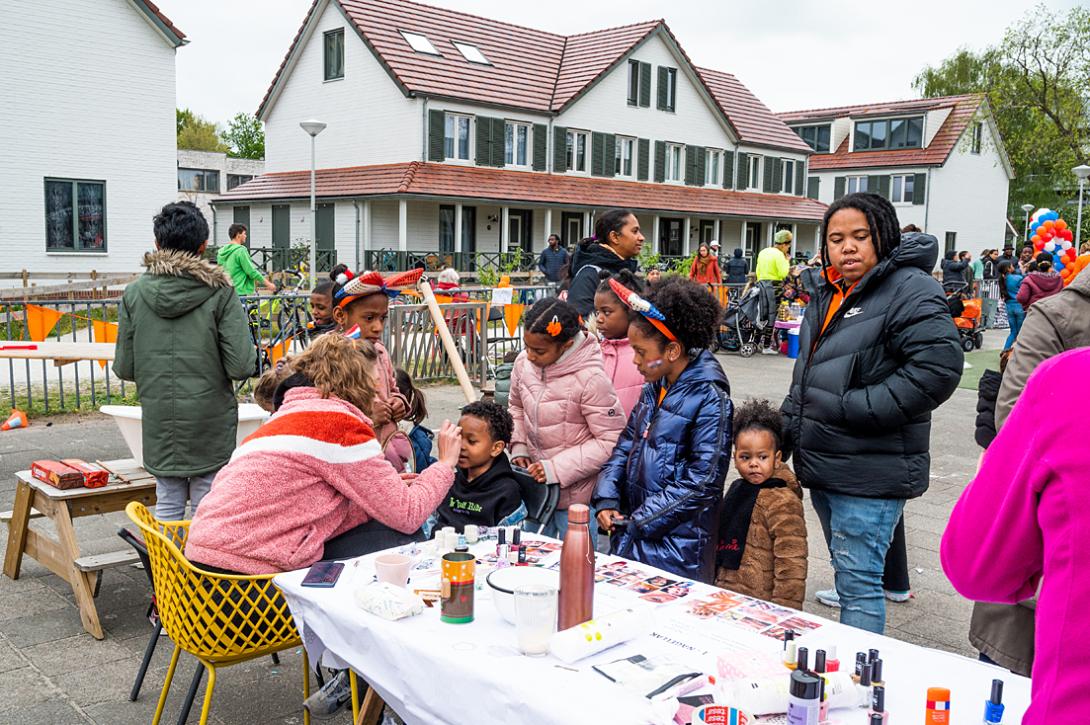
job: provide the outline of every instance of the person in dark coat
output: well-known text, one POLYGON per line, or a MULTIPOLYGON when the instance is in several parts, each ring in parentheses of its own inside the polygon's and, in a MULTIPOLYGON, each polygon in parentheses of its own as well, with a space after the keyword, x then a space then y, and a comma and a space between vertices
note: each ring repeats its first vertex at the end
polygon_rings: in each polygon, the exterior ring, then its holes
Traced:
POLYGON ((590 319, 594 309, 594 298, 600 279, 599 272, 606 271, 613 275, 626 268, 634 273, 638 270, 638 257, 644 241, 637 217, 628 209, 611 209, 598 217, 595 223, 595 234, 579 243, 573 255, 571 263, 571 281, 566 301, 574 306, 584 319, 590 319))
POLYGON ((740 248, 734 248, 733 255, 725 264, 726 274, 726 284, 742 284, 746 283, 749 270, 749 264, 743 255, 743 250, 740 248))
POLYGON ((988 369, 984 371, 978 383, 978 398, 976 406, 977 413, 974 438, 978 445, 986 450, 997 435, 995 419, 996 402, 1002 384, 1003 376, 1011 351, 1008 347, 1000 353, 999 371, 988 369))
POLYGON ((566 249, 560 246, 560 237, 556 234, 550 234, 548 238, 548 245, 542 252, 539 259, 538 267, 549 283, 556 284, 560 283, 564 269, 569 262, 569 255, 566 249))
POLYGON ((601 469, 593 501, 600 526, 610 532, 611 553, 709 584, 714 580, 720 504, 725 478, 730 467, 732 406, 729 385, 721 364, 708 349, 716 335, 721 309, 707 288, 682 277, 667 277, 650 289, 646 298, 665 319, 650 319, 640 314, 630 314, 629 339, 634 352, 634 361, 647 383, 608 462, 601 469), (628 522, 623 527, 617 524, 618 518, 628 522))
POLYGON ((917 233, 901 234, 893 205, 877 194, 857 193, 837 199, 825 213, 822 230, 823 284, 807 308, 800 332, 800 353, 782 410, 785 417, 785 448, 795 452, 795 471, 802 485, 809 489, 827 541, 838 540, 830 550, 843 623, 881 634, 885 626, 885 607, 882 584, 884 560, 906 500, 922 495, 928 487, 931 412, 949 398, 961 378, 964 358, 943 291, 931 275, 939 244, 933 236, 917 233))
POLYGON ((956 251, 952 250, 946 253, 945 257, 940 266, 942 273, 942 284, 944 289, 948 290, 957 290, 966 286, 966 271, 969 266, 969 262, 961 259, 956 251))

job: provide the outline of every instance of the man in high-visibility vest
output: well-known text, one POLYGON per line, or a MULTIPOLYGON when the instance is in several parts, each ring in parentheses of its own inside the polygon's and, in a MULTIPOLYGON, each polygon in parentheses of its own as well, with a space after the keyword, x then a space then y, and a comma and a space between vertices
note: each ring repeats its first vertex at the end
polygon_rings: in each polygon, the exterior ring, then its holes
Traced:
POLYGON ((757 257, 756 266, 756 278, 758 282, 767 280, 778 283, 787 277, 790 271, 790 265, 788 257, 793 237, 789 230, 779 230, 774 237, 774 245, 761 251, 757 257))

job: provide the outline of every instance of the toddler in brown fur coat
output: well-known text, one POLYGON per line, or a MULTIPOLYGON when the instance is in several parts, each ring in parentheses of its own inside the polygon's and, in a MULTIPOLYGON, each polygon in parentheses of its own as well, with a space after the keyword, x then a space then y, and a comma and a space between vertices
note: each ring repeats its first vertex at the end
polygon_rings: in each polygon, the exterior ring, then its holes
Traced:
POLYGON ((720 521, 716 581, 716 586, 800 610, 805 596, 808 551, 806 525, 803 514, 801 489, 792 471, 782 461, 780 450, 782 438, 782 418, 767 400, 750 400, 735 410, 733 422, 735 467, 742 477, 731 484, 724 499, 720 521))

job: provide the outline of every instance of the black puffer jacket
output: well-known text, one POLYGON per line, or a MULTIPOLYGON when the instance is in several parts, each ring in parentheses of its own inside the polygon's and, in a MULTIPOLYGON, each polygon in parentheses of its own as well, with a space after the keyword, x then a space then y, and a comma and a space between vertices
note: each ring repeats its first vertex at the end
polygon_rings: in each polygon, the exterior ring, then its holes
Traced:
POLYGON ((628 269, 634 273, 639 269, 637 259, 622 259, 610 249, 595 241, 585 240, 576 247, 571 264, 572 279, 567 299, 585 319, 594 311, 594 295, 599 283, 599 271, 605 271, 614 274, 623 269, 628 269))
POLYGON ((963 353, 940 286, 929 274, 937 258, 937 240, 928 234, 904 234, 900 245, 856 284, 821 337, 817 339, 834 293, 832 283, 826 280, 806 311, 800 334, 800 355, 796 362, 790 391, 782 407, 786 425, 786 449, 796 451, 796 473, 803 486, 841 494, 887 498, 913 498, 928 489, 931 412, 951 396, 963 372, 963 353))
POLYGON ((995 419, 996 402, 1002 382, 1003 377, 1000 372, 988 369, 984 371, 978 383, 978 398, 976 408, 977 412, 975 432, 975 440, 981 448, 987 449, 997 434, 995 419))

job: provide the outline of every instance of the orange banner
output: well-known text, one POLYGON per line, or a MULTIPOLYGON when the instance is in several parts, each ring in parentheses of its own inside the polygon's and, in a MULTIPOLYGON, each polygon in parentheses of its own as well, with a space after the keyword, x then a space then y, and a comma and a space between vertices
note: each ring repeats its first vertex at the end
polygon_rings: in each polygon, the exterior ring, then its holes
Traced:
POLYGON ((504 306, 504 318, 506 326, 510 336, 514 337, 523 313, 525 305, 520 303, 513 303, 504 306))
POLYGON ((26 328, 31 340, 35 342, 44 342, 50 333, 64 315, 64 313, 47 307, 40 307, 36 305, 26 305, 26 328))
MULTIPOLYGON (((118 324, 110 322, 98 320, 91 320, 93 327, 94 341, 100 343, 116 343, 118 331, 118 324)), ((105 368, 108 361, 99 359, 98 363, 101 368, 105 368)))
POLYGON ((290 352, 290 347, 294 336, 292 336, 281 342, 267 348, 270 360, 273 365, 275 365, 290 352))

